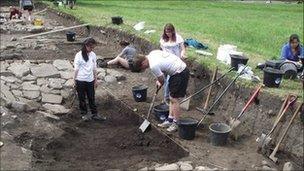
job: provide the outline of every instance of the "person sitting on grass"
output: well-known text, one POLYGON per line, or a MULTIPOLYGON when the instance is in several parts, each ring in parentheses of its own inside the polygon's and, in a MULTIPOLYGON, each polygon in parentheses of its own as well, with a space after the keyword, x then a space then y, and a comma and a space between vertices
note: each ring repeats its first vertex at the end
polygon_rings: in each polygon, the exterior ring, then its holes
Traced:
POLYGON ((94 38, 88 37, 84 42, 81 51, 80 51, 75 55, 74 64, 75 71, 74 75, 74 79, 79 101, 79 106, 81 114, 83 115, 82 118, 85 122, 92 119, 101 121, 106 119, 107 118, 99 114, 97 114, 97 108, 95 104, 95 89, 97 86, 96 58, 96 54, 93 51, 97 43, 94 38), (86 98, 88 99, 89 105, 91 112, 92 113, 87 113, 88 111, 87 112, 86 98))
POLYGON ((142 55, 138 55, 134 60, 134 67, 139 70, 143 71, 148 68, 150 68, 153 74, 157 79, 156 83, 157 87, 162 87, 165 81, 165 75, 170 75, 169 84, 169 93, 170 97, 169 112, 169 117, 162 123, 157 125, 160 127, 167 128, 167 132, 173 132, 178 129, 177 122, 179 118, 180 114, 180 106, 179 102, 181 98, 185 97, 188 84, 189 76, 189 71, 185 63, 180 58, 173 54, 160 50, 153 50, 146 56, 142 55))
POLYGON ((296 34, 292 34, 289 39, 289 43, 284 44, 284 45, 282 48, 281 55, 281 59, 283 60, 287 60, 293 62, 299 66, 301 66, 300 61, 303 65, 304 63, 304 49, 302 45, 300 44, 300 40, 298 35, 296 34))
POLYGON ((137 52, 136 51, 135 47, 128 42, 126 41, 122 41, 121 40, 120 45, 123 49, 121 53, 115 58, 107 62, 105 61, 103 61, 99 64, 98 65, 103 68, 105 68, 109 66, 110 65, 116 65, 118 64, 122 66, 126 69, 131 69, 129 70, 134 71, 133 64, 133 59, 137 52))
MULTIPOLYGON (((176 33, 175 28, 172 23, 169 23, 164 26, 163 33, 160 40, 160 45, 161 49, 168 52, 173 54, 182 59, 186 59, 184 41, 182 37, 178 34, 176 33)), ((167 105, 169 102, 169 92, 168 81, 170 77, 168 76, 167 75, 165 80, 164 87, 164 101, 167 105)))

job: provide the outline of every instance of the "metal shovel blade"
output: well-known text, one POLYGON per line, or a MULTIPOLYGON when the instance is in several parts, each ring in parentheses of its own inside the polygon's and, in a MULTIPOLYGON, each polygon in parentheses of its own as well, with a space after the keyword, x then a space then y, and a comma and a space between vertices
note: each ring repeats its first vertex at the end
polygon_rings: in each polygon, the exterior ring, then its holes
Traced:
POLYGON ((236 128, 241 122, 240 120, 236 119, 234 119, 230 118, 229 124, 231 128, 232 129, 236 128))
POLYGON ((142 124, 141 124, 139 128, 142 132, 143 134, 145 132, 150 125, 150 123, 146 118, 142 124))
POLYGON ((180 107, 185 110, 188 111, 189 109, 190 103, 190 99, 189 99, 185 101, 181 103, 180 102, 180 107))
POLYGON ((262 133, 259 139, 258 144, 258 148, 262 149, 263 148, 269 144, 272 139, 273 138, 269 138, 271 137, 267 135, 263 133, 262 133))

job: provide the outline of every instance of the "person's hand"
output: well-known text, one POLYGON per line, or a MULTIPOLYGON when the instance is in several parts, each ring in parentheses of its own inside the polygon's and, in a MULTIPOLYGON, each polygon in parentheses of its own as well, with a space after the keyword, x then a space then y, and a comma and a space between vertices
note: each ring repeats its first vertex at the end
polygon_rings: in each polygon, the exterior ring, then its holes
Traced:
POLYGON ((157 89, 159 89, 163 86, 162 85, 157 79, 156 84, 157 89))

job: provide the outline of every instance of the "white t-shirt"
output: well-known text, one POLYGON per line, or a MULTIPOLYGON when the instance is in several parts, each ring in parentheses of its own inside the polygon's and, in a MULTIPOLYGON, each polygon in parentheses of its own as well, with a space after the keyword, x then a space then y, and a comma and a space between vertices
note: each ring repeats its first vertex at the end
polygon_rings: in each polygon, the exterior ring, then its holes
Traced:
POLYGON ((94 79, 94 75, 93 71, 96 70, 97 67, 96 62, 96 55, 94 52, 90 52, 88 55, 88 60, 87 62, 83 59, 81 50, 80 52, 79 52, 75 55, 74 64, 74 68, 75 70, 79 69, 78 73, 76 77, 76 80, 81 81, 92 82, 94 79))
POLYGON ((159 77, 163 75, 169 75, 171 76, 177 73, 181 73, 186 67, 186 64, 179 58, 175 55, 171 53, 165 52, 167 51, 157 50, 152 50, 147 57, 149 61, 149 65, 152 72, 156 77, 159 77))
POLYGON ((181 53, 182 49, 181 44, 182 43, 184 42, 183 38, 178 34, 176 32, 176 41, 174 42, 169 42, 171 41, 165 42, 162 37, 160 40, 160 45, 162 49, 163 50, 176 55, 176 56, 181 57, 181 53))

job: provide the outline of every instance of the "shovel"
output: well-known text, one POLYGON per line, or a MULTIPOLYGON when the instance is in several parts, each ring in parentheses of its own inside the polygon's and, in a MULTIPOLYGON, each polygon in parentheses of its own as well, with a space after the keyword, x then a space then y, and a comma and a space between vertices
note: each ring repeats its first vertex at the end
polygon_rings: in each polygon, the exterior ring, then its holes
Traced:
POLYGON ((212 114, 211 112, 212 110, 219 101, 232 85, 238 78, 243 72, 247 67, 247 64, 242 70, 242 71, 235 76, 235 77, 224 90, 214 102, 211 106, 207 111, 201 108, 197 107, 196 109, 204 114, 204 115, 200 121, 199 122, 197 126, 198 127, 205 118, 208 115, 212 114))
POLYGON ((260 85, 253 94, 249 100, 243 108, 242 110, 236 118, 232 119, 230 119, 229 124, 231 128, 232 129, 236 128, 241 122, 239 119, 241 118, 249 106, 257 97, 263 85, 260 85))
POLYGON ((272 128, 268 134, 266 134, 262 133, 261 138, 260 136, 257 140, 258 144, 258 151, 263 150, 264 147, 267 146, 272 139, 270 136, 276 128, 278 124, 283 117, 287 110, 297 99, 297 97, 293 95, 288 95, 283 104, 280 110, 272 128))
POLYGON ((142 132, 143 133, 145 132, 150 125, 150 124, 149 120, 148 122, 149 116, 151 113, 152 109, 154 105, 155 100, 158 93, 161 88, 162 87, 157 87, 157 89, 154 95, 151 103, 150 106, 147 116, 147 117, 144 121, 140 126, 139 128, 142 132))
POLYGON ((269 157, 270 159, 276 163, 278 159, 279 158, 275 157, 276 154, 279 149, 279 147, 286 135, 289 129, 295 118, 300 111, 301 107, 302 109, 303 104, 303 102, 296 110, 289 122, 287 128, 284 130, 283 134, 280 138, 275 148, 269 157))

